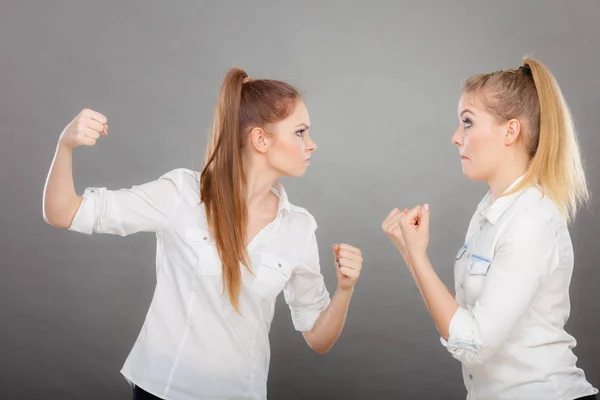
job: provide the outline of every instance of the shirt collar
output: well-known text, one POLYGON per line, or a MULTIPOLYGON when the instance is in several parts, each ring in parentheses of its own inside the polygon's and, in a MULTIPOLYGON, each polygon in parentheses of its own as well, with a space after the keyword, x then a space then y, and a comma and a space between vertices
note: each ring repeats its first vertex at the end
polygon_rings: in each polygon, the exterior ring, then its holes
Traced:
POLYGON ((281 182, 277 181, 271 186, 271 191, 279 198, 278 211, 285 210, 289 212, 291 211, 291 205, 289 201, 288 196, 281 182))
POLYGON ((510 191, 522 181, 525 175, 521 175, 505 190, 501 196, 491 203, 491 191, 488 191, 484 198, 480 203, 478 207, 478 211, 481 217, 486 218, 490 223, 494 225, 498 222, 500 218, 515 202, 519 198, 523 191, 521 190, 507 195, 503 195, 510 191))

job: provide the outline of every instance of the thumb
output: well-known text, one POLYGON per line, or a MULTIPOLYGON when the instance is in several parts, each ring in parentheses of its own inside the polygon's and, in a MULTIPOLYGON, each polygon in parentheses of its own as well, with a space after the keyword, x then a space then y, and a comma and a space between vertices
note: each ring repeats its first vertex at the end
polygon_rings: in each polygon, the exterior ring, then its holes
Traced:
POLYGON ((406 213, 405 219, 409 225, 416 225, 418 220, 420 219, 422 210, 420 205, 416 206, 406 213))
POLYGON ((422 208, 420 220, 419 227, 427 231, 429 230, 430 214, 430 205, 426 202, 422 208))
POLYGON ((339 266, 338 254, 339 248, 340 247, 337 243, 332 246, 334 258, 334 263, 337 265, 335 266, 339 266))

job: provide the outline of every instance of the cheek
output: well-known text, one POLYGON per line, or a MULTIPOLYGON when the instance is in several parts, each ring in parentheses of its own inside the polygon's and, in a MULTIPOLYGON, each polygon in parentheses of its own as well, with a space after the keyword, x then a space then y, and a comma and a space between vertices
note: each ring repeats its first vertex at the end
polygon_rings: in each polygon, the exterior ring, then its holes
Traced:
POLYGON ((490 172, 495 169, 502 156, 498 143, 492 132, 473 132, 465 142, 465 152, 471 159, 470 167, 479 174, 487 175, 490 172))
POLYGON ((469 133, 466 137, 464 143, 464 149, 470 158, 476 158, 479 152, 481 145, 481 139, 478 135, 473 133, 469 133))
POLYGON ((289 140, 282 140, 278 142, 272 157, 271 159, 274 164, 282 168, 286 168, 285 165, 290 166, 290 164, 295 164, 299 161, 302 161, 304 157, 305 147, 304 143, 298 138, 292 138, 289 140))
POLYGON ((478 159, 486 159, 487 157, 486 153, 488 148, 490 147, 490 136, 484 132, 471 131, 466 137, 464 143, 464 149, 466 154, 473 160, 478 159))
POLYGON ((286 154, 292 157, 297 156, 302 156, 305 150, 305 146, 303 142, 303 141, 298 138, 295 138, 285 144, 285 150, 286 154))

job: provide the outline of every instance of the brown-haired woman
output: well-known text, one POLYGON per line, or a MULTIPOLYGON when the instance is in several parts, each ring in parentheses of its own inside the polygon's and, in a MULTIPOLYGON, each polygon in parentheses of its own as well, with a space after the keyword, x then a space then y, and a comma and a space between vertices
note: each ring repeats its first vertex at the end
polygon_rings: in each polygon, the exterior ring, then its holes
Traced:
POLYGON ((252 80, 241 68, 228 71, 222 85, 215 110, 213 132, 207 150, 205 165, 201 173, 186 169, 176 169, 151 182, 128 189, 87 188, 82 196, 76 195, 72 175, 72 150, 78 146, 95 144, 100 134, 108 135, 107 117, 86 108, 67 126, 61 135, 44 191, 44 218, 51 225, 85 233, 132 234, 140 231, 157 232, 157 282, 153 298, 141 332, 121 372, 134 387, 134 398, 182 400, 203 399, 265 399, 270 350, 268 335, 273 316, 276 297, 283 290, 296 330, 301 331, 309 346, 318 353, 327 353, 341 333, 352 293, 362 267, 361 251, 347 244, 333 245, 338 282, 336 293, 331 299, 321 274, 315 232, 317 225, 310 212, 291 203, 278 179, 283 176, 299 177, 305 173, 316 145, 309 134, 310 124, 308 112, 299 92, 287 83, 266 79, 252 80))

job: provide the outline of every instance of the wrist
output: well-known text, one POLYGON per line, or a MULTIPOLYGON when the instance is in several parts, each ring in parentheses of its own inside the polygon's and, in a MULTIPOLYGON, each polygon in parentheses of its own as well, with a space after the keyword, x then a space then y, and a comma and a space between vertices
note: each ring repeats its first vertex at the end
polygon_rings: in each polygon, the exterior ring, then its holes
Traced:
POLYGON ((407 250, 402 250, 400 251, 401 255, 407 264, 411 263, 410 262, 410 256, 407 250))
POLYGON ((428 258, 427 252, 426 251, 424 252, 420 252, 414 253, 410 255, 410 259, 412 262, 413 266, 417 266, 422 265, 427 262, 428 258))
POLYGON ((343 294, 351 295, 352 294, 354 289, 354 285, 348 286, 340 286, 339 283, 336 289, 336 292, 343 294))
POLYGON ((59 140, 57 146, 57 152, 67 152, 71 153, 73 151, 73 147, 65 143, 61 140, 59 140))

